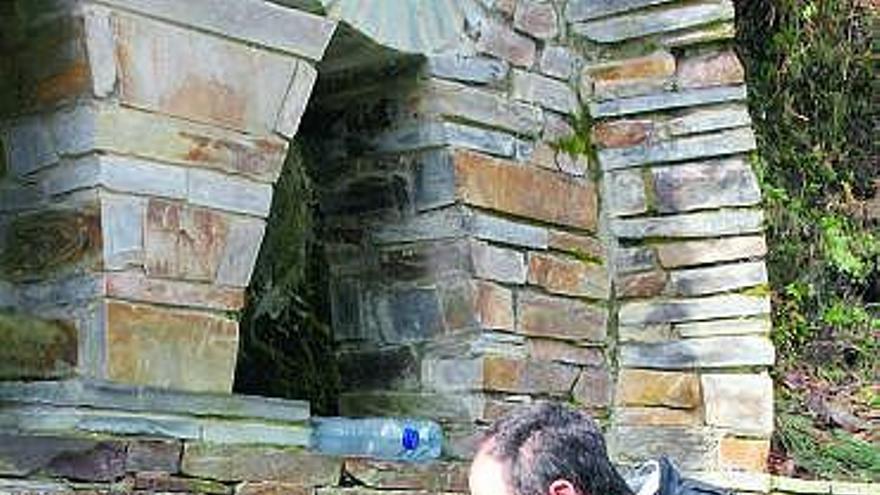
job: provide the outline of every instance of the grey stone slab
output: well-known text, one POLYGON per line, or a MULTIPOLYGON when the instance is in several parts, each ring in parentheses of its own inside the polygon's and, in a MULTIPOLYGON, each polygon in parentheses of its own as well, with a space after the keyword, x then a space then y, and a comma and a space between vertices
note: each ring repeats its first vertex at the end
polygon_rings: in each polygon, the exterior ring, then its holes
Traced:
POLYGON ((304 402, 269 398, 222 394, 178 392, 173 390, 90 381, 67 381, 63 382, 10 382, 0 383, 0 401, 25 404, 40 404, 48 406, 76 406, 121 411, 163 413, 226 418, 244 418, 291 422, 306 420, 310 416, 308 403, 304 402))
POLYGON ((580 64, 580 58, 572 49, 562 46, 548 46, 543 51, 539 63, 540 71, 549 76, 565 80, 571 79, 576 69, 580 64))
POLYGON ((674 0, 572 0, 568 2, 565 14, 568 21, 573 22, 589 20, 626 12, 651 6, 670 2, 674 0))
POLYGON ((471 256, 475 275, 480 278, 506 283, 525 284, 527 274, 524 254, 514 250, 499 247, 480 242, 474 242, 471 249, 471 256))
POLYGON ((549 231, 543 227, 538 227, 472 210, 466 218, 466 230, 477 238, 500 243, 536 249, 547 249, 549 242, 549 231))
POLYGON ((116 88, 117 76, 115 37, 111 23, 111 13, 109 9, 99 6, 87 6, 84 11, 85 40, 94 94, 99 97, 106 97, 111 95, 116 88))
POLYGON ((662 213, 671 213, 713 208, 751 206, 758 205, 761 201, 761 192, 755 174, 744 159, 736 158, 719 162, 688 164, 666 167, 656 167, 651 169, 657 210, 662 213))
POLYGON ((726 336, 648 344, 629 344, 621 346, 619 358, 622 367, 637 368, 662 369, 729 368, 748 366, 772 366, 775 361, 775 350, 770 340, 762 336, 726 336))
POLYGON ((117 270, 123 269, 130 265, 143 264, 143 258, 144 240, 143 235, 146 212, 146 199, 138 197, 110 195, 105 195, 101 204, 101 220, 104 269, 117 270))
POLYGON ((701 109, 695 110, 674 118, 663 124, 662 128, 672 136, 679 136, 732 128, 749 126, 752 122, 747 107, 741 105, 701 109))
POLYGON ((655 461, 665 454, 682 469, 712 469, 717 463, 720 434, 707 428, 642 426, 623 426, 617 425, 608 433, 608 447, 612 457, 622 462, 637 464, 647 461, 655 461))
POLYGON ((251 181, 207 170, 189 169, 187 173, 187 200, 194 204, 209 207, 266 218, 269 213, 272 199, 273 189, 271 185, 251 181))
POLYGON ((578 99, 573 89, 568 85, 560 81, 533 73, 520 70, 514 70, 512 83, 513 85, 512 96, 516 99, 536 104, 546 108, 566 114, 574 114, 578 108, 578 99))
POLYGON ((336 22, 309 13, 264 2, 251 0, 232 2, 221 0, 190 0, 183 2, 176 0, 100 0, 105 4, 173 22, 188 25, 226 37, 236 38, 243 41, 303 56, 315 61, 320 61, 336 27, 336 22))
POLYGON ((414 202, 418 210, 427 210, 453 204, 456 200, 456 192, 455 173, 451 154, 446 150, 432 150, 420 154, 414 168, 414 202))
POLYGON ((617 273, 624 274, 645 271, 653 269, 657 264, 657 257, 656 253, 652 248, 646 247, 636 247, 634 248, 619 248, 614 251, 614 265, 617 273))
POLYGON ((769 436, 773 431, 774 422, 773 381, 767 373, 758 374, 703 374, 701 379, 706 415, 706 423, 711 426, 724 428, 740 434, 769 436))
POLYGON ((618 219, 611 222, 611 232, 620 238, 640 239, 644 238, 659 237, 695 238, 757 233, 763 230, 764 217, 762 211, 750 210, 737 210, 727 211, 702 212, 660 217, 639 219, 618 219))
POLYGON ((305 424, 296 426, 288 424, 278 425, 240 421, 216 421, 208 420, 201 423, 200 440, 216 444, 233 445, 239 444, 250 445, 258 444, 269 445, 280 445, 305 447, 310 446, 311 428, 305 424))
POLYGON ((69 484, 61 482, 37 480, 13 479, 0 479, 0 493, 12 495, 38 494, 43 495, 69 495, 73 489, 69 484))
POLYGON ((619 99, 589 104, 590 114, 595 118, 603 118, 675 109, 720 103, 740 101, 746 101, 747 93, 745 86, 735 86, 733 87, 720 87, 693 89, 675 92, 667 92, 650 95, 619 99))
POLYGON ((685 296, 702 295, 723 292, 752 287, 768 283, 767 270, 764 261, 758 262, 742 263, 703 268, 673 271, 669 275, 669 290, 676 295, 685 296))
POLYGON ((723 156, 752 151, 757 147, 754 133, 749 127, 731 130, 727 130, 716 133, 681 138, 628 148, 603 149, 599 153, 599 160, 604 170, 612 170, 658 163, 683 161, 709 157, 723 156))
POLYGON ((40 207, 43 202, 44 198, 41 188, 35 185, 23 185, 7 181, 4 183, 0 183, 0 212, 16 212, 33 209, 40 207))
POLYGON ((742 319, 739 318, 735 319, 727 319, 679 324, 675 325, 674 329, 676 334, 684 338, 696 338, 720 336, 751 335, 768 335, 771 329, 771 322, 769 318, 750 318, 742 319))
POLYGON ((642 170, 625 170, 610 172, 605 175, 605 181, 603 185, 605 189, 604 197, 606 210, 613 216, 624 216, 641 214, 648 210, 647 195, 642 170))
POLYGON ((209 443, 186 443, 182 460, 182 473, 191 477, 224 481, 289 481, 300 486, 334 486, 338 484, 342 468, 342 459, 319 455, 302 449, 255 446, 216 445, 209 443))
POLYGON ((764 236, 729 237, 725 238, 659 244, 656 249, 662 266, 669 268, 675 268, 688 266, 763 257, 767 252, 767 246, 764 236))
POLYGON ((51 130, 44 119, 37 117, 29 117, 15 122, 0 135, 6 154, 7 169, 11 175, 23 177, 55 163, 59 160, 51 130))
POLYGON ((518 134, 535 135, 539 133, 543 126, 542 112, 536 106, 509 100, 496 93, 450 81, 434 80, 427 85, 421 106, 424 111, 473 122, 484 125, 512 131, 518 134))
POLYGON ((464 394, 458 393, 450 394, 417 392, 357 392, 343 393, 340 398, 340 413, 346 416, 358 416, 363 417, 392 415, 402 417, 422 417, 437 420, 444 420, 455 421, 485 419, 484 409, 487 399, 479 394, 464 394))
POLYGON ((249 285, 252 273, 255 266, 265 232, 266 222, 260 219, 239 219, 232 222, 226 240, 226 244, 216 275, 216 283, 221 285, 244 288, 249 285))
POLYGON ((288 138, 292 138, 296 133, 311 96, 318 74, 316 69, 306 61, 298 61, 295 71, 275 124, 275 131, 288 138))
POLYGON ((441 78, 479 84, 488 84, 502 82, 506 77, 509 70, 509 64, 505 61, 487 57, 451 53, 429 56, 427 67, 430 74, 441 78))
POLYGON ((444 319, 437 290, 433 288, 417 288, 403 288, 392 291, 386 296, 389 321, 382 331, 382 338, 383 342, 395 344, 397 343, 429 341, 444 331, 444 319))
POLYGON ((457 238, 465 236, 467 229, 465 225, 465 215, 458 206, 421 213, 397 223, 383 224, 370 234, 373 241, 379 244, 387 244, 457 238))
POLYGON ((679 6, 673 6, 583 22, 579 22, 572 25, 573 32, 594 41, 602 43, 615 43, 634 38, 639 38, 651 35, 670 32, 712 23, 730 20, 734 18, 735 12, 732 3, 728 0, 713 0, 679 6))
POLYGON ((769 314, 770 310, 770 301, 767 297, 738 295, 720 295, 702 298, 631 302, 622 304, 619 314, 620 325, 647 325, 657 323, 699 321, 720 318, 742 317, 769 314))
POLYGON ((487 130, 474 127, 448 123, 444 124, 445 144, 484 152, 503 157, 510 157, 514 155, 517 140, 512 135, 505 133, 487 130))

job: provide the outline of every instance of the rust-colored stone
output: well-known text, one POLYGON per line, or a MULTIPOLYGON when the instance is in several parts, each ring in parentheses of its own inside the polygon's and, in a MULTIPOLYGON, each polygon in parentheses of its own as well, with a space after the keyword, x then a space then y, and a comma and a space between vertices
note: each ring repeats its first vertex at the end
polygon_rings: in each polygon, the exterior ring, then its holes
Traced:
POLYGON ((517 300, 518 332, 528 336, 557 338, 574 341, 582 341, 603 342, 607 334, 607 309, 602 307, 590 305, 581 300, 548 296, 527 292, 520 292, 517 300))
POLYGON ((731 437, 726 437, 721 440, 719 452, 720 462, 722 468, 757 472, 765 472, 767 469, 767 463, 769 455, 770 443, 769 439, 754 439, 731 437))
POLYGON ((630 406, 663 406, 688 409, 699 407, 700 402, 700 382, 696 374, 691 373, 654 371, 631 369, 623 369, 619 374, 617 386, 616 401, 619 405, 630 406))
POLYGON ((592 366, 603 366, 605 362, 604 356, 601 348, 581 346, 564 341, 552 339, 532 338, 527 339, 527 353, 530 359, 542 361, 553 361, 592 366))
POLYGON ((147 220, 145 236, 146 268, 148 276, 160 278, 179 278, 189 280, 212 281, 216 275, 226 242, 229 228, 227 220, 222 214, 209 210, 158 199, 150 199, 147 209, 147 220))
POLYGON ((589 181, 570 179, 546 170, 527 167, 467 151, 458 151, 454 154, 458 195, 465 203, 525 217, 587 230, 595 230, 597 222, 597 198, 594 184, 589 181))
POLYGON ((658 52, 651 55, 606 63, 585 68, 585 73, 596 82, 616 82, 634 79, 661 78, 670 76, 675 73, 675 59, 668 52, 658 52))
POLYGON ((73 64, 65 70, 59 73, 38 82, 34 89, 34 95, 36 102, 40 105, 47 105, 82 94, 88 90, 90 85, 90 72, 86 62, 79 62, 73 64))
POLYGON ((600 123, 595 126, 592 131, 593 142, 600 147, 605 148, 617 148, 634 146, 646 142, 653 131, 653 122, 649 120, 619 120, 600 123))
POLYGON ((662 427, 667 426, 699 426, 702 422, 702 415, 700 409, 674 409, 663 407, 622 407, 615 410, 615 418, 617 422, 623 425, 648 426, 662 427))
POLYGON ((538 393, 562 396, 568 394, 578 375, 579 368, 559 363, 524 360, 493 356, 485 358, 483 365, 483 390, 517 393, 538 393))
POLYGON ((653 271, 637 273, 623 276, 619 278, 617 285, 619 296, 627 298, 642 298, 653 297, 661 294, 667 283, 667 273, 661 270, 653 270, 653 271))
POLYGON ((741 84, 745 79, 745 71, 735 52, 729 50, 718 53, 713 53, 697 56, 683 60, 679 65, 678 74, 678 83, 680 87, 687 88, 707 87, 711 86, 741 84))
POLYGON ((580 258, 589 259, 600 260, 604 259, 604 250, 602 244, 598 239, 570 233, 562 231, 551 231, 549 238, 549 246, 551 249, 565 252, 573 254, 580 258))
POLYGON ((482 328, 491 329, 510 330, 514 329, 513 301, 513 296, 510 290, 490 282, 478 281, 476 285, 477 292, 476 303, 477 312, 482 328))
POLYGON ((107 377, 111 380, 126 383, 196 391, 229 392, 232 385, 238 345, 238 325, 233 321, 223 317, 210 314, 117 302, 107 302, 107 377))
POLYGON ((588 297, 596 299, 608 298, 609 292, 609 284, 607 271, 601 265, 544 253, 531 253, 529 259, 528 283, 543 287, 549 292, 567 295, 588 297))
POLYGON ((188 162, 200 165, 212 165, 218 163, 227 164, 234 171, 256 177, 274 179, 280 171, 287 151, 287 145, 284 141, 259 138, 247 143, 225 139, 208 137, 185 131, 180 131, 179 136, 192 144, 181 158, 188 162))
POLYGON ((156 304, 181 305, 218 310, 237 310, 244 306, 244 290, 216 286, 208 284, 168 280, 151 279, 139 273, 123 272, 113 272, 107 274, 105 278, 106 293, 108 297, 156 304))

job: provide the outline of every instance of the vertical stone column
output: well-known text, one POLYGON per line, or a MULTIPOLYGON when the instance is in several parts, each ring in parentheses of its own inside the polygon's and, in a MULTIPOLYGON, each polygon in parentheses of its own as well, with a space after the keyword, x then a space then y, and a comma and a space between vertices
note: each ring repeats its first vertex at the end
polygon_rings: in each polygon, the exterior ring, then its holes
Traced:
POLYGON ((734 7, 730 1, 682 2, 576 0, 568 4, 567 15, 574 31, 601 47, 601 55, 584 67, 581 87, 596 123, 593 134, 603 175, 603 203, 612 237, 619 345, 619 365, 611 436, 617 457, 629 463, 669 452, 687 469, 764 470, 773 426, 773 392, 767 369, 774 362, 774 349, 768 337, 770 327, 760 190, 748 159, 756 145, 747 108, 744 71, 732 48, 734 7))
POLYGON ((231 391, 239 333, 234 313, 239 310, 260 245, 272 197, 272 188, 284 161, 289 139, 295 134, 316 77, 315 62, 321 58, 336 24, 322 18, 256 0, 226 1, 123 0, 34 2, 23 0, 3 5, 2 62, 2 178, 0 182, 0 303, 28 312, 72 322, 79 331, 79 369, 83 375, 120 382, 201 391, 231 391))

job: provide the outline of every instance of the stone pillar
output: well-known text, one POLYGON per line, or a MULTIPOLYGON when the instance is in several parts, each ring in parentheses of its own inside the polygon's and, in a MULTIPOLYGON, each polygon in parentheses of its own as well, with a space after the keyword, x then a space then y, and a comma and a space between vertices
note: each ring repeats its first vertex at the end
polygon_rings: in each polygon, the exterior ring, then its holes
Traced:
POLYGON ((774 363, 774 349, 768 337, 770 326, 761 193, 748 159, 756 144, 747 107, 744 70, 732 47, 734 9, 731 2, 665 2, 577 0, 569 3, 567 15, 574 32, 601 47, 601 54, 583 69, 581 89, 596 123, 592 133, 603 175, 603 209, 609 219, 619 340, 618 373, 610 438, 619 460, 632 463, 667 452, 688 470, 765 470, 773 421, 773 386, 766 368, 774 363), (635 52, 625 48, 640 45, 644 48, 635 52))
POLYGON ((175 0, 21 1, 4 3, 0 95, 0 141, 3 147, 0 186, 0 304, 73 323, 79 332, 79 373, 118 382, 200 391, 230 392, 238 347, 238 326, 233 314, 240 309, 262 238, 276 180, 316 78, 315 62, 321 58, 336 24, 313 15, 255 0, 204 0, 180 2, 175 0))

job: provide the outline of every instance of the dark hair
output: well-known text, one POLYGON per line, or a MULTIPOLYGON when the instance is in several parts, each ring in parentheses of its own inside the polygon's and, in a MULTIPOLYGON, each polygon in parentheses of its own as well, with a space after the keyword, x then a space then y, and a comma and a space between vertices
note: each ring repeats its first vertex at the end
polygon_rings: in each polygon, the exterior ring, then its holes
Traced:
POLYGON ((489 429, 482 444, 489 447, 488 453, 507 465, 508 482, 516 495, 546 495, 548 489, 554 481, 561 479, 571 482, 582 495, 631 495, 632 491, 610 462, 602 434, 597 425, 589 415, 558 404, 545 403, 535 406, 531 406, 499 420, 489 429))

